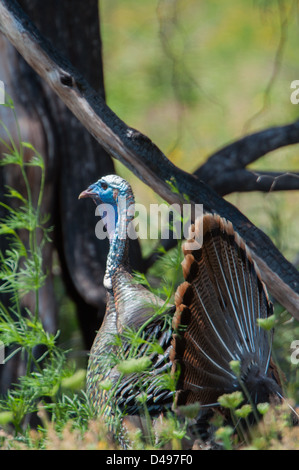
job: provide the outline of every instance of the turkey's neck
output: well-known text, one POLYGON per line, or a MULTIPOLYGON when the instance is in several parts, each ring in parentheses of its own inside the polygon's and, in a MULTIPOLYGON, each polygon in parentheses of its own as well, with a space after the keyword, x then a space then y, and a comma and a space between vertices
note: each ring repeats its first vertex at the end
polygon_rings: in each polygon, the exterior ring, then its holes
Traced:
POLYGON ((104 280, 104 286, 108 289, 112 289, 112 278, 117 269, 122 266, 126 266, 128 261, 128 246, 129 242, 128 233, 128 228, 130 223, 134 217, 134 199, 133 195, 130 195, 125 198, 119 198, 119 199, 114 215, 114 223, 109 226, 112 227, 116 227, 109 232, 110 247, 107 260, 106 269, 104 280))

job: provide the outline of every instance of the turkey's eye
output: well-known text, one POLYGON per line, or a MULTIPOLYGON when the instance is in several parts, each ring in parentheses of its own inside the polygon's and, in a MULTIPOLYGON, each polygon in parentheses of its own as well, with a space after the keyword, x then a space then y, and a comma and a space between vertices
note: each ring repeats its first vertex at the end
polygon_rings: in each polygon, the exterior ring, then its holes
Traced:
POLYGON ((109 186, 105 183, 101 183, 101 185, 102 189, 106 190, 108 187, 109 186))

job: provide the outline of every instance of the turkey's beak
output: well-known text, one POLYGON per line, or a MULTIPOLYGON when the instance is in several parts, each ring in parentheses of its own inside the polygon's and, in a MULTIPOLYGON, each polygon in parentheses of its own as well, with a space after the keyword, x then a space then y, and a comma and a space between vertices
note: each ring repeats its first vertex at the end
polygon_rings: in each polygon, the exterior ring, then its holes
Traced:
POLYGON ((87 189, 83 191, 79 194, 78 199, 86 198, 91 197, 97 197, 97 194, 91 189, 93 188, 87 188, 87 189))

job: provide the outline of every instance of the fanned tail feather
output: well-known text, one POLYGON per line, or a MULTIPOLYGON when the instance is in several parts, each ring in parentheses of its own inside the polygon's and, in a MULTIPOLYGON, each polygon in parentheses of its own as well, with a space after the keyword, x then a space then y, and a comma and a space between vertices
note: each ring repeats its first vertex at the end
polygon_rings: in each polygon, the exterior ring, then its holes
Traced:
POLYGON ((216 215, 205 215, 195 223, 194 231, 195 237, 188 241, 188 249, 184 249, 183 273, 186 281, 178 289, 176 295, 176 312, 173 322, 174 331, 172 360, 174 371, 179 369, 180 373, 178 384, 177 405, 198 402, 205 406, 217 403, 218 397, 224 393, 229 393, 240 388, 240 377, 255 402, 266 401, 271 395, 280 392, 276 381, 269 377, 269 363, 271 355, 271 338, 267 332, 258 325, 258 318, 266 318, 272 314, 272 306, 256 265, 245 243, 234 230, 232 224, 216 215), (236 376, 230 366, 230 361, 239 361, 241 369, 241 377, 236 376), (189 246, 198 248, 197 241, 202 233, 202 246, 198 249, 191 250, 189 246))

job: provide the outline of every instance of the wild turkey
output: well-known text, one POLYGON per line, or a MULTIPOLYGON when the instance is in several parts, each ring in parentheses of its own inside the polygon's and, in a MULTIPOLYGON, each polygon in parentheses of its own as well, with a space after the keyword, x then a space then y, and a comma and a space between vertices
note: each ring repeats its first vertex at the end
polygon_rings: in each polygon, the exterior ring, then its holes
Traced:
MULTIPOLYGON (((281 391, 271 365, 271 339, 267 331, 259 327, 257 320, 272 315, 272 306, 258 271, 244 242, 234 230, 231 223, 215 215, 205 215, 194 224, 193 229, 198 236, 202 232, 202 247, 197 246, 196 237, 189 240, 182 265, 185 282, 178 287, 175 297, 175 306, 167 306, 166 311, 173 317, 172 326, 165 321, 165 315, 155 314, 156 310, 163 306, 163 302, 143 286, 134 282, 128 261, 128 242, 127 229, 134 216, 134 198, 132 190, 128 182, 116 175, 109 175, 100 179, 80 194, 79 198, 91 197, 96 204, 103 203, 108 204, 106 218, 110 241, 104 284, 107 289, 107 308, 105 316, 90 353, 87 375, 87 391, 96 411, 112 412, 111 396, 115 405, 128 415, 141 413, 140 396, 140 384, 146 388, 146 406, 151 416, 156 416, 175 405, 179 406, 200 402, 202 411, 219 406, 218 397, 246 387, 253 403, 269 401, 273 396, 281 396, 281 391), (133 372, 124 375, 116 365, 119 360, 130 356, 131 344, 124 338, 127 327, 139 331, 143 340, 137 349, 138 357, 143 357, 151 341, 159 341, 160 349, 150 353, 151 367, 140 374, 133 372), (166 370, 179 374, 175 390, 169 390, 161 378, 166 370), (239 361, 241 370, 239 377, 231 368, 231 361, 239 361), (112 386, 109 396, 101 386, 108 378, 112 386), (123 335, 122 347, 114 339, 123 335)), ((202 418, 202 412, 198 417, 198 423, 202 418)))

